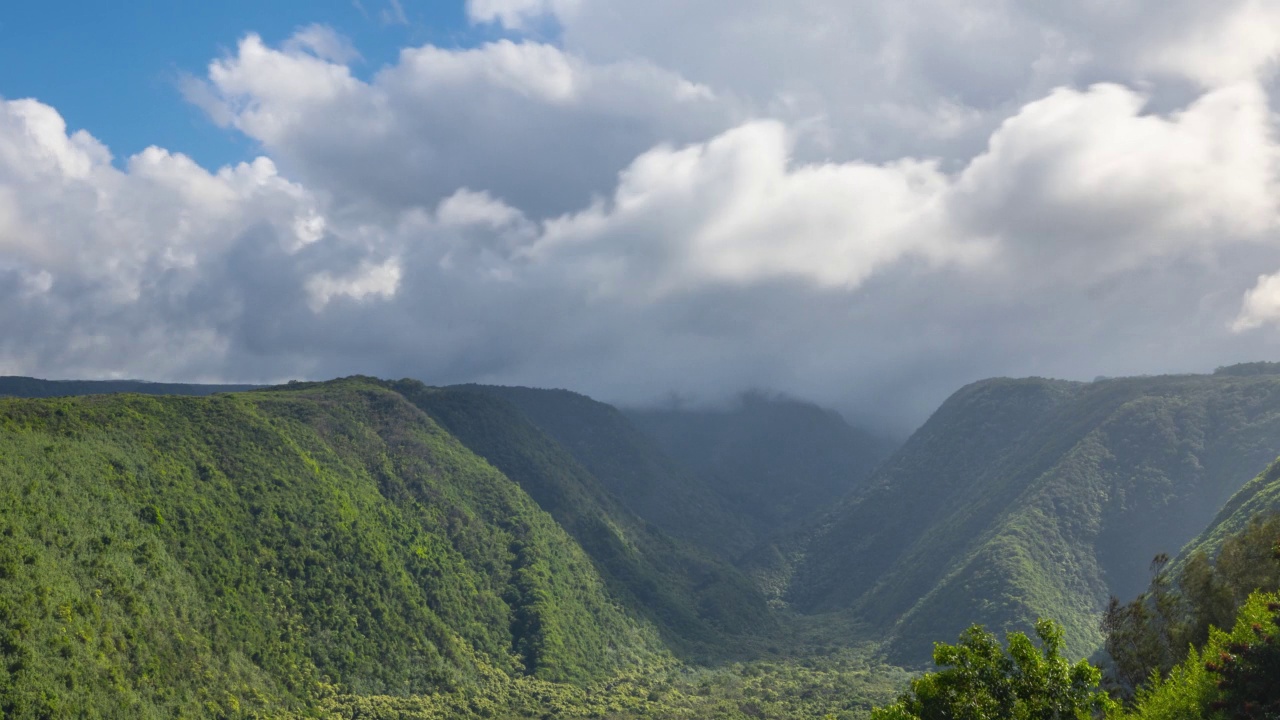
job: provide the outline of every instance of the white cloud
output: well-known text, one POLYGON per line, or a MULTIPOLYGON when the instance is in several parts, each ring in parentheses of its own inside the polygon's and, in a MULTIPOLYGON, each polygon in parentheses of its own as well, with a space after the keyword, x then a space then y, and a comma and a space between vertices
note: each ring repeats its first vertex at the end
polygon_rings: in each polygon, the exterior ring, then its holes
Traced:
POLYGON ((749 284, 772 278, 796 278, 823 287, 856 288, 880 268, 911 255, 933 262, 975 260, 983 255, 982 246, 951 235, 940 213, 948 181, 933 163, 908 160, 882 166, 859 163, 792 166, 790 136, 779 122, 756 122, 737 127, 706 143, 680 149, 658 148, 641 156, 623 172, 611 203, 553 220, 529 254, 545 262, 561 262, 567 257, 583 264, 582 273, 610 292, 646 296, 699 287, 710 281, 749 284))
POLYGON ((44 374, 260 380, 361 372, 445 382, 476 380, 573 387, 609 399, 640 401, 676 393, 712 397, 754 386, 775 388, 893 419, 915 419, 963 381, 997 374, 1092 375, 1194 370, 1268 355, 1280 347, 1280 280, 1258 273, 1280 266, 1280 159, 1271 79, 1271 4, 1254 0, 976 5, 929 0, 861 5, 822 0, 636 4, 477 0, 467 6, 473 22, 501 24, 514 37, 469 49, 411 48, 367 79, 353 73, 348 43, 316 26, 275 48, 252 34, 185 89, 212 119, 260 143, 264 158, 211 171, 178 152, 153 147, 118 163, 88 132, 69 132, 56 110, 33 100, 0 103, 0 366, 44 374), (530 41, 549 20, 558 25, 557 43, 530 41))
POLYGON ((1252 82, 1273 71, 1280 58, 1280 5, 1272 0, 1243 0, 1217 7, 1210 7, 1179 25, 1144 59, 1144 66, 1154 71, 1172 73, 1193 79, 1207 87, 1214 87, 1242 82, 1252 82))
POLYGON ((393 258, 376 265, 365 260, 355 272, 343 277, 336 277, 330 273, 324 272, 314 275, 307 279, 305 286, 309 296, 309 304, 313 312, 319 313, 335 298, 344 297, 359 301, 375 296, 385 301, 394 297, 399 286, 401 278, 401 269, 398 261, 393 258))
POLYGON ((401 89, 409 89, 427 97, 442 86, 469 87, 477 85, 490 85, 534 100, 551 104, 568 103, 579 99, 587 68, 553 46, 526 42, 517 44, 508 40, 500 40, 474 50, 447 50, 430 46, 404 51, 395 76, 402 81, 401 89))
POLYGON ((338 33, 329 26, 314 24, 301 29, 285 42, 284 47, 292 53, 307 52, 323 60, 341 64, 348 64, 361 58, 360 54, 346 37, 338 33))
POLYGON ((292 47, 269 48, 253 34, 242 41, 235 55, 213 62, 205 82, 189 84, 187 94, 213 117, 257 140, 281 166, 308 185, 395 211, 418 205, 432 205, 464 186, 488 190, 533 212, 570 210, 608 186, 618 169, 641 152, 661 141, 692 142, 722 129, 736 113, 733 103, 682 77, 641 60, 592 65, 547 43, 501 40, 472 49, 450 50, 429 46, 402 50, 399 62, 378 72, 368 83, 355 78, 348 68, 292 47))
POLYGON ((467 15, 473 23, 498 23, 510 29, 517 30, 526 28, 530 22, 551 15, 565 16, 575 11, 583 0, 466 0, 467 15))
POLYGON ((1259 328, 1266 324, 1280 323, 1280 274, 1260 275, 1256 285, 1245 294, 1240 313, 1232 325, 1233 331, 1240 332, 1259 328))
POLYGON ((492 197, 486 192, 475 192, 465 189, 461 189, 441 202, 437 210, 437 218, 443 225, 452 226, 482 225, 494 229, 499 229, 525 220, 520 211, 492 197))
POLYGON ((1107 83, 1082 92, 1063 88, 1023 108, 992 136, 988 151, 974 160, 963 174, 952 200, 953 212, 977 233, 1001 238, 1015 255, 1028 256, 1033 263, 1055 256, 1058 270, 1084 276, 1136 269, 1154 257, 1211 249, 1229 242, 1273 240, 1280 216, 1280 152, 1266 95, 1258 86, 1245 83, 1210 91, 1185 109, 1168 116, 1145 114, 1146 97, 1129 89, 1107 83))

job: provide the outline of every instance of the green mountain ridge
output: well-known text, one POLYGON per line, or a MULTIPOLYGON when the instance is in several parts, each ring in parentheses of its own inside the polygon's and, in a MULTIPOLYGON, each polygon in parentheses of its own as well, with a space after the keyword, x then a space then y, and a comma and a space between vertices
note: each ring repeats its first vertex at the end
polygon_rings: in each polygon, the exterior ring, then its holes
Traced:
POLYGON ((618 603, 581 547, 517 485, 465 447, 403 396, 374 381, 349 380, 203 398, 121 395, 49 400, 0 400, 0 639, 0 708, 6 716, 166 717, 215 715, 306 708, 327 682, 358 695, 430 693, 478 684, 495 673, 570 682, 600 677, 666 653, 652 625, 618 603))
POLYGON ((537 429, 518 409, 495 393, 472 388, 432 389, 414 381, 400 381, 391 386, 447 428, 452 434, 518 484, 585 548, 613 593, 660 628, 671 647, 700 650, 703 655, 722 656, 727 648, 745 637, 762 638, 778 630, 764 600, 748 578, 732 566, 667 535, 621 506, 597 479, 567 451, 537 429))
POLYGON ((584 716, 791 717, 804 710, 859 718, 901 672, 866 661, 870 641, 893 663, 919 665, 933 645, 979 622, 999 632, 1027 628, 1041 615, 1062 622, 1069 654, 1084 655, 1099 647, 1098 617, 1109 596, 1132 597, 1144 588, 1156 552, 1208 553, 1260 514, 1280 509, 1280 380, 1275 364, 1255 363, 1199 375, 1106 379, 1085 383, 1035 378, 985 380, 960 389, 898 450, 815 405, 755 394, 722 410, 621 410, 569 391, 470 385, 445 388, 360 377, 220 394, 224 387, 0 378, 0 394, 49 395, 44 399, 0 399, 0 714, 6 717, 293 717, 391 718, 584 716), (696 682, 678 659, 712 664, 696 682))
POLYGON ((755 392, 743 394, 730 407, 709 409, 665 408, 629 408, 625 414, 638 428, 656 440, 660 449, 685 467, 727 505, 729 512, 748 528, 753 552, 805 527, 815 515, 860 486, 896 447, 896 443, 850 425, 837 413, 808 402, 755 392))
POLYGON ((875 626, 892 628, 886 652, 891 660, 916 664, 927 658, 934 639, 954 637, 973 621, 1001 630, 1027 628, 1040 615, 1063 621, 1070 651, 1085 655, 1101 642, 1096 619, 1109 595, 1131 596, 1141 590, 1152 555, 1178 548, 1200 533, 1234 492, 1280 452, 1280 376, 1220 374, 1212 376, 1164 376, 1075 383, 1038 379, 981 381, 958 391, 874 476, 867 487, 830 514, 810 541, 790 585, 790 599, 799 610, 810 612, 846 609, 875 626))
POLYGON ((510 403, 565 450, 629 511, 666 532, 731 559, 751 547, 756 540, 754 533, 729 508, 729 501, 687 467, 673 460, 654 439, 637 428, 625 413, 612 406, 571 391, 502 386, 462 385, 454 389, 489 395, 510 403))
POLYGON ((1227 538, 1241 533, 1253 519, 1280 512, 1280 458, 1276 458, 1269 466, 1232 496, 1205 529, 1182 548, 1173 561, 1169 571, 1175 575, 1190 556, 1201 551, 1211 557, 1216 555, 1227 538))

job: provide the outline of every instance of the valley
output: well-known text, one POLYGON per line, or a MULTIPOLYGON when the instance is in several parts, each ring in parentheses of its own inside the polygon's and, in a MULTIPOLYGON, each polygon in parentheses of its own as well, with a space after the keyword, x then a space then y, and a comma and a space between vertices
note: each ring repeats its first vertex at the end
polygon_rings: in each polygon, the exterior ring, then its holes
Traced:
POLYGON ((1196 555, 1211 559, 1254 521, 1280 509, 1280 368, 1258 363, 1208 374, 1107 379, 1086 383, 1029 378, 985 380, 957 390, 907 441, 896 443, 814 404, 752 393, 723 408, 618 408, 569 391, 475 385, 440 387, 363 377, 265 387, 0 380, 0 503, 0 707, 7 717, 288 717, 385 718, 501 717, 863 718, 892 701, 929 663, 934 642, 951 642, 975 622, 999 634, 1031 633, 1038 617, 1060 622, 1068 657, 1093 656, 1109 641, 1098 622, 1112 595, 1127 601, 1148 589, 1151 557, 1167 552, 1177 573, 1196 555))

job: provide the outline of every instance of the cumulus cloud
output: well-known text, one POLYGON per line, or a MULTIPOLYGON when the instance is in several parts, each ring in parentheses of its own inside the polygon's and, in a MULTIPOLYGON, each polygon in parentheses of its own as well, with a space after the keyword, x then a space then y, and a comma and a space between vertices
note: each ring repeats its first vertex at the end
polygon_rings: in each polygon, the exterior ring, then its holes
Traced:
POLYGON ((1144 68, 1181 75, 1193 79, 1209 88, 1243 81, 1255 81, 1274 71, 1276 62, 1280 59, 1280 6, 1269 0, 1242 0, 1218 8, 1202 7, 1199 12, 1173 26, 1163 39, 1143 61, 1144 68))
POLYGON ((347 66, 325 58, 296 43, 273 49, 253 34, 240 42, 236 54, 211 63, 206 80, 188 85, 188 95, 216 119, 254 139, 288 172, 310 186, 325 187, 347 200, 394 211, 435 203, 464 186, 489 191, 535 213, 564 212, 588 202, 593 195, 606 191, 619 168, 657 143, 698 141, 732 123, 738 112, 731 100, 716 97, 709 89, 641 60, 593 64, 544 42, 500 40, 472 49, 448 50, 432 46, 404 49, 397 64, 380 70, 368 83, 355 78, 347 66))
POLYGON ((1241 311, 1231 327, 1237 331, 1245 331, 1255 329, 1267 324, 1280 322, 1280 274, 1259 276, 1257 284, 1245 294, 1241 311))
POLYGON ((857 288, 880 267, 911 256, 931 263, 976 262, 984 253, 983 245, 952 236, 940 212, 948 181, 933 162, 907 160, 881 166, 858 163, 792 166, 791 141, 785 128, 777 122, 755 122, 736 127, 706 143, 678 149, 662 147, 644 154, 623 171, 611 202, 550 221, 527 255, 547 263, 582 262, 578 276, 590 278, 609 293, 645 297, 717 283, 748 284, 780 278, 795 278, 819 287, 857 288))
POLYGON ((992 136, 987 152, 974 159, 961 176, 951 202, 953 213, 975 232, 1002 239, 1011 256, 1040 261, 1053 257, 1058 270, 1088 277, 1138 269, 1155 258, 1217 248, 1231 242, 1274 241, 1280 214, 1280 159, 1266 94, 1255 84, 1232 85, 1206 93, 1188 107, 1165 116, 1144 113, 1146 97, 1119 85, 1105 84, 1081 91, 1062 88, 1024 107, 992 136))
POLYGON ((401 267, 395 259, 390 259, 377 265, 364 260, 356 271, 344 277, 336 277, 327 272, 322 272, 308 278, 305 285, 309 298, 309 304, 313 312, 319 313, 335 298, 344 297, 359 301, 372 297, 380 298, 386 300, 394 297, 399 286, 401 277, 401 267))
POLYGON ((367 78, 352 72, 355 50, 333 30, 312 26, 276 47, 251 34, 184 88, 213 121, 260 144, 262 158, 221 169, 204 169, 176 150, 152 148, 118 162, 88 131, 69 131, 56 109, 32 100, 0 101, 0 367, 33 374, 262 381, 363 372, 444 383, 472 380, 572 387, 612 401, 645 402, 675 394, 711 400, 752 387, 777 388, 905 429, 964 381, 1002 373, 1078 377, 1200 369, 1273 355, 1280 341, 1280 253, 1280 152, 1274 111, 1275 5, 1261 0, 973 5, 930 0, 854 5, 823 0, 632 4, 605 0, 471 0, 471 21, 499 25, 512 36, 472 48, 413 47, 367 78), (545 21, 559 27, 555 43, 523 34, 545 21))

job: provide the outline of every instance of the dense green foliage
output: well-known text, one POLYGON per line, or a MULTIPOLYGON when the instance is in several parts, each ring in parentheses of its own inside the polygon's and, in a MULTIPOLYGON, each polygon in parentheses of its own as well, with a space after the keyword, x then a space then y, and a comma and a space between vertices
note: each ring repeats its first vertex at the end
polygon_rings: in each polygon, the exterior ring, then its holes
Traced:
POLYGON ((1084 655, 1101 644, 1096 617, 1111 594, 1129 598, 1143 589, 1151 556, 1181 546, 1202 531, 1247 478, 1280 454, 1280 376, 1221 374, 1120 379, 1081 384, 1037 379, 983 381, 960 390, 875 474, 867 489, 852 496, 823 523, 790 585, 793 604, 806 612, 850 608, 870 625, 893 627, 888 656, 898 661, 916 663, 926 657, 933 637, 953 637, 973 621, 1000 630, 1028 628, 1036 616, 1062 620, 1069 650, 1084 655))
POLYGON ((514 405, 540 430, 555 440, 626 509, 669 534, 732 558, 744 551, 756 541, 749 524, 732 512, 729 502, 700 477, 668 456, 654 439, 637 429, 619 409, 573 392, 530 388, 466 385, 455 389, 492 395, 514 405))
POLYGON ((1038 651, 1023 633, 1010 633, 1007 651, 1001 649, 994 636, 975 625, 963 633, 959 645, 935 645, 934 661, 942 669, 917 677, 896 704, 876 709, 873 720, 1025 718, 1092 718, 1103 714, 1110 720, 1269 720, 1280 716, 1280 596, 1256 588, 1275 587, 1280 579, 1280 514, 1254 518, 1245 529, 1226 538, 1215 558, 1196 548, 1174 581, 1169 578, 1169 557, 1159 555, 1153 563, 1154 578, 1147 593, 1125 606, 1113 601, 1103 625, 1108 629, 1107 647, 1115 661, 1112 668, 1128 675, 1132 685, 1112 687, 1128 703, 1120 705, 1098 689, 1102 671, 1081 660, 1073 665, 1061 657, 1062 629, 1048 620, 1036 623, 1042 650, 1038 651))
POLYGON ((409 694, 470 687, 491 673, 583 682, 662 656, 656 636, 612 598, 581 548, 516 485, 477 457, 401 396, 368 381, 350 380, 321 385, 207 398, 116 396, 43 401, 0 400, 0 709, 6 717, 179 717, 308 707, 325 681, 353 694, 409 694))
POLYGON ((1277 459, 1255 478, 1245 485, 1228 500, 1211 523, 1192 541, 1184 548, 1175 561, 1175 570, 1198 553, 1215 556, 1228 538, 1239 533, 1249 525, 1268 515, 1280 512, 1280 459, 1277 459))
POLYGON ((748 392, 727 409, 630 409, 627 416, 642 430, 652 436, 666 453, 686 466, 724 502, 728 510, 746 530, 753 545, 804 527, 814 515, 859 486, 894 449, 896 444, 850 425, 838 414, 809 403, 748 392))
MULTIPOLYGON (((0 714, 6 717, 333 717, 365 720, 504 717, 861 718, 880 702, 879 717, 1081 717, 1100 706, 1094 669, 1065 661, 1102 643, 1096 617, 1109 595, 1145 595, 1109 608, 1105 628, 1121 690, 1137 691, 1125 713, 1137 718, 1263 717, 1275 700, 1265 694, 1276 668, 1276 599, 1249 593, 1280 588, 1280 564, 1274 561, 1280 506, 1280 461, 1242 488, 1240 480, 1280 454, 1280 375, 1253 366, 1200 376, 1108 380, 1087 384, 1030 379, 986 381, 958 391, 869 481, 872 442, 835 416, 804 404, 750 397, 732 411, 636 413, 651 438, 615 409, 569 392, 471 386, 448 388, 356 378, 202 397, 123 395, 0 401, 0 714), (891 704, 907 675, 846 649, 888 628, 887 657, 916 663, 936 637, 953 637, 976 621, 1008 636, 1007 648, 982 629, 964 630, 959 644, 935 647, 938 668, 891 704), (801 615, 770 609, 761 591, 725 558, 750 567, 801 615), (1188 543, 1178 559, 1146 569, 1150 555, 1188 543), (1035 625, 1039 646, 1025 632, 1039 616, 1065 620, 1035 625), (821 510, 851 486, 855 490, 824 516, 821 510)), ((108 387, 9 381, 10 390, 38 394, 108 387)))
POLYGON ((1160 556, 1153 567, 1154 575, 1148 590, 1123 606, 1114 597, 1104 617, 1105 647, 1112 661, 1116 684, 1119 690, 1127 694, 1153 674, 1165 676, 1180 662, 1189 646, 1201 647, 1209 639, 1212 628, 1230 627, 1249 596, 1256 591, 1275 592, 1280 589, 1280 514, 1258 515, 1240 531, 1225 538, 1213 557, 1203 547, 1189 546, 1185 560, 1171 571, 1165 568, 1166 557, 1160 556))
POLYGON ((1023 632, 1009 633, 1006 649, 1001 647, 996 637, 979 626, 973 626, 963 632, 957 645, 938 643, 934 650, 934 663, 942 669, 922 675, 911 682, 910 689, 895 704, 877 709, 872 715, 872 720, 1044 720, 1065 719, 1088 720, 1095 712, 1109 710, 1112 704, 1106 693, 1098 688, 1101 672, 1084 660, 1072 664, 1062 657, 1063 643, 1062 628, 1052 621, 1039 620, 1035 629, 1040 645, 1039 649, 1023 632))
MULTIPOLYGON (((1148 591, 1124 606, 1114 599, 1104 619, 1114 692, 1130 704, 1119 719, 1172 720, 1203 718, 1251 720, 1276 717, 1280 712, 1280 608, 1273 591, 1280 587, 1280 514, 1254 516, 1244 528, 1223 537, 1211 555, 1204 545, 1188 545, 1178 563, 1160 555, 1153 564, 1154 575, 1148 591)), ((1262 476, 1273 474, 1274 464, 1262 476)))
POLYGON ((580 685, 554 684, 534 678, 518 678, 512 681, 498 680, 476 691, 405 697, 333 695, 319 705, 325 716, 345 720, 478 720, 482 718, 607 718, 614 720, 649 718, 695 720, 854 720, 868 717, 872 707, 889 702, 910 677, 904 671, 867 663, 854 653, 827 657, 739 663, 709 669, 677 665, 622 673, 606 680, 580 685))
POLYGON ((1220 367, 1214 370, 1214 375, 1245 376, 1268 375, 1280 375, 1280 363, 1263 361, 1243 363, 1220 367))
POLYGON ((502 718, 507 717, 859 718, 892 697, 907 676, 821 641, 822 652, 797 656, 774 645, 794 646, 741 573, 660 531, 624 509, 580 463, 505 402, 472 393, 353 378, 212 397, 99 396, 42 400, 0 400, 0 715, 13 718, 174 717, 502 718), (663 640, 705 656, 735 647, 777 659, 695 670, 672 659, 663 640))
POLYGON ((762 596, 745 576, 731 566, 666 535, 622 507, 593 476, 566 451, 530 423, 513 405, 487 392, 428 388, 412 380, 393 384, 396 390, 443 425, 448 431, 522 487, 530 496, 576 539, 592 559, 612 594, 660 627, 669 646, 703 656, 721 656, 748 636, 763 639, 778 630, 762 596))
POLYGON ((1228 632, 1214 628, 1203 649, 1191 648, 1184 661, 1174 667, 1166 678, 1155 674, 1149 683, 1141 688, 1132 707, 1114 715, 1114 720, 1259 720, 1276 717, 1280 707, 1280 645, 1280 598, 1273 594, 1255 593, 1242 607, 1232 630, 1228 632))

